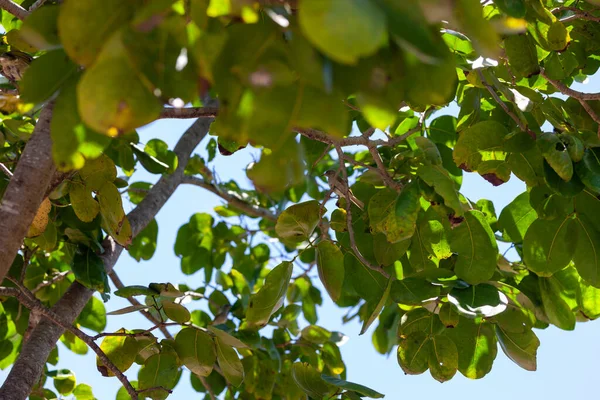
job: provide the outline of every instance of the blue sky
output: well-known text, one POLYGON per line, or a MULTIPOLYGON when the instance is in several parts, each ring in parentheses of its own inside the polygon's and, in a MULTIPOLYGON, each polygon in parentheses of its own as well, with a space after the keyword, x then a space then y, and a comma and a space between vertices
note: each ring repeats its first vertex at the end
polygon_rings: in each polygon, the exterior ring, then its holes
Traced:
MULTIPOLYGON (((340 349, 348 369, 348 379, 371 387, 385 394, 387 399, 423 398, 428 399, 440 396, 447 400, 523 398, 561 399, 566 397, 587 398, 597 379, 597 361, 600 357, 600 324, 596 322, 579 323, 574 332, 566 332, 553 328, 537 332, 541 342, 538 354, 538 372, 528 372, 521 369, 506 358, 500 349, 491 373, 479 381, 468 380, 458 373, 452 381, 440 384, 427 373, 420 376, 405 376, 397 363, 394 351, 389 359, 376 353, 371 344, 371 331, 359 337, 360 326, 356 322, 341 325, 343 311, 334 306, 323 291, 325 302, 319 313, 319 324, 330 330, 344 332, 351 339, 340 349)), ((151 261, 138 263, 125 252, 117 264, 116 270, 125 284, 147 284, 154 282, 188 283, 192 287, 203 285, 203 274, 199 272, 190 277, 183 276, 180 269, 180 260, 174 255, 173 246, 177 231, 195 212, 211 212, 213 207, 223 202, 214 195, 198 187, 181 186, 158 215, 159 235, 157 251, 151 261)), ((95 356, 91 351, 85 356, 75 355, 60 344, 60 368, 70 368, 76 373, 78 383, 87 383, 93 387, 94 394, 99 400, 114 399, 120 384, 116 378, 103 378, 95 369, 95 356)), ((494 201, 497 213, 516 196, 525 190, 525 185, 514 177, 497 189, 476 175, 466 174, 461 192, 473 201, 486 197, 494 201)), ((233 178, 247 183, 244 169, 257 155, 250 150, 243 150, 230 157, 217 156, 211 165, 217 172, 219 179, 223 181, 233 178)), ((193 121, 162 120, 140 130, 141 142, 155 138, 163 139, 172 148, 180 135, 193 121)), ((138 314, 109 317, 107 331, 113 331, 123 327, 132 329, 148 326, 148 322, 138 314)), ((203 398, 189 385, 189 374, 185 372, 171 399, 203 398)), ((113 296, 106 306, 109 311, 129 305, 126 300, 113 296)), ((158 176, 139 171, 131 182, 138 180, 155 181, 158 176)), ((577 84, 574 88, 591 92, 597 91, 600 87, 596 78, 593 83, 583 86, 577 84)), ((136 379, 138 367, 134 366, 126 373, 132 381, 136 379)), ((197 149, 203 155, 206 140, 197 149)), ((0 371, 1 382, 8 371, 0 371)))

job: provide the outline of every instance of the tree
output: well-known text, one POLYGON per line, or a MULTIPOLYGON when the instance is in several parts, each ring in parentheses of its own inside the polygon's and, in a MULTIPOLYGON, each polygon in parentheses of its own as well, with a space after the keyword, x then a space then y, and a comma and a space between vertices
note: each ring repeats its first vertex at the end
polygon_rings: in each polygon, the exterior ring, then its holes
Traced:
POLYGON ((522 369, 535 370, 539 341, 534 332, 552 325, 565 330, 600 316, 600 96, 571 89, 600 68, 600 3, 596 0, 452 0, 63 0, 1 0, 4 54, 0 56, 5 83, 1 90, 0 218, 0 368, 12 367, 0 390, 1 399, 54 399, 55 393, 93 400, 92 387, 78 382, 71 370, 56 370, 58 341, 75 353, 95 352, 99 374, 117 377, 124 386, 116 398, 168 398, 185 367, 192 372, 192 386, 211 399, 351 399, 384 397, 375 390, 345 380, 346 367, 337 348, 341 335, 318 326, 318 307, 326 295, 351 318, 363 322, 362 335, 374 322, 373 345, 379 354, 397 353, 399 366, 407 375, 428 372, 441 383, 458 372, 476 380, 488 374, 499 348, 522 369), (153 258, 159 226, 153 218, 180 185, 194 185, 220 196, 225 203, 210 214, 196 213, 180 229, 173 246, 185 274, 205 277, 202 287, 191 287, 191 282, 159 282, 146 286, 124 286, 113 267, 124 250, 139 261, 153 258), (472 202, 459 193, 464 171, 479 174, 494 187, 518 178, 528 187, 497 215, 491 200, 472 202), (254 189, 245 191, 236 181, 221 182, 210 166, 215 156, 229 156, 248 145, 261 149, 261 159, 246 168, 254 189), (141 144, 135 129, 161 118, 196 118, 172 150, 159 138, 141 144), (104 332, 108 315, 140 312, 152 323, 152 328, 104 332), (138 168, 158 176, 156 184, 129 179, 138 168), (127 298, 132 306, 107 313, 114 296, 127 298), (457 116, 435 116, 438 111, 453 101, 461 108, 457 116), (209 150, 207 160, 193 153, 200 142, 209 150), (137 378, 124 374, 135 363, 142 365, 137 378), (126 215, 123 204, 129 201, 135 207, 126 215))

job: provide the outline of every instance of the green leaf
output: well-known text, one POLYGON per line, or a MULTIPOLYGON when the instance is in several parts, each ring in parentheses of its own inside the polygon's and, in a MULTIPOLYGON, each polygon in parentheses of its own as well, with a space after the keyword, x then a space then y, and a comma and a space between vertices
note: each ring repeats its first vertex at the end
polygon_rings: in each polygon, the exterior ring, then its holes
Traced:
MULTIPOLYGON (((147 87, 128 61, 126 51, 121 42, 121 36, 118 31, 106 44, 105 49, 100 54, 97 61, 92 66, 85 70, 77 88, 78 100, 78 109, 82 119, 87 125, 96 131, 112 136, 122 133, 126 133, 151 122, 158 117, 162 109, 161 103, 147 87)), ((109 19, 113 21, 119 16, 117 14, 109 19)), ((90 48, 86 44, 85 48, 90 48)))
POLYGON ((92 64, 111 35, 130 19, 135 11, 141 4, 136 0, 123 5, 118 0, 111 0, 107 2, 96 0, 83 2, 69 1, 61 6, 58 21, 58 30, 62 44, 71 58, 80 64, 87 67, 92 64), (79 32, 74 36, 72 32, 79 32))
POLYGON ((451 339, 443 335, 435 335, 431 337, 431 348, 428 365, 432 377, 438 381, 443 383, 451 379, 456 373, 458 369, 458 361, 459 357, 457 347, 451 339))
POLYGON ((546 220, 538 219, 533 222, 527 231, 523 244, 523 259, 527 268, 541 276, 550 276, 567 266, 572 259, 576 247, 577 235, 576 226, 571 223, 574 220, 568 215, 567 217, 550 220, 546 220))
POLYGON ((195 374, 202 376, 209 376, 213 369, 213 366, 217 359, 215 344, 211 336, 207 333, 196 328, 188 327, 181 330, 175 337, 175 348, 182 363, 195 374))
POLYGON ((62 369, 56 372, 58 373, 53 377, 54 382, 54 386, 61 395, 68 395, 72 393, 76 385, 76 379, 74 373, 67 369, 62 369))
POLYGON ((501 50, 498 45, 499 37, 490 21, 484 17, 484 12, 483 8, 478 0, 459 0, 452 6, 453 16, 463 32, 472 40, 477 51, 484 57, 497 58, 501 50))
POLYGON ((390 278, 383 293, 381 297, 377 303, 368 303, 369 310, 372 309, 368 318, 364 320, 361 330, 359 335, 363 335, 379 315, 383 309, 387 302, 390 292, 392 285, 392 279, 390 278))
POLYGON ((152 289, 145 286, 135 285, 127 286, 120 288, 114 292, 115 295, 120 297, 124 297, 124 298, 142 295, 147 296, 158 296, 160 293, 152 289))
POLYGON ((446 328, 454 328, 458 325, 459 321, 459 315, 453 306, 449 303, 443 303, 439 311, 439 316, 440 320, 446 328))
POLYGON ((580 276, 585 282, 595 287, 600 287, 600 233, 588 219, 584 216, 580 216, 574 220, 577 227, 577 238, 576 247, 573 256, 573 260, 580 276))
POLYGON ((497 350, 496 338, 491 324, 485 323, 477 323, 472 320, 462 317, 460 317, 458 326, 452 329, 448 329, 443 333, 451 339, 456 344, 458 351, 458 367, 460 372, 466 377, 472 379, 479 379, 485 376, 491 371, 494 359, 496 358, 497 350))
POLYGON ((600 149, 595 148, 591 148, 585 150, 582 160, 575 164, 575 170, 578 176, 585 186, 596 193, 600 193, 600 149))
MULTIPOLYGON (((224 344, 238 349, 249 348, 247 345, 235 337, 226 332, 211 325, 206 328, 211 332, 224 344)), ((192 319, 193 321, 193 316, 192 319)))
POLYGON ((545 159, 555 172, 566 182, 570 181, 573 175, 573 164, 566 147, 560 139, 558 135, 549 133, 545 133, 537 139, 537 144, 545 159))
POLYGON ((440 41, 435 30, 428 25, 427 21, 417 0, 410 0, 399 2, 392 0, 378 0, 377 2, 385 12, 389 22, 389 29, 395 41, 405 50, 411 53, 424 63, 433 64, 439 63, 446 55, 444 47, 440 46, 440 41))
POLYGON ((369 302, 378 303, 387 287, 387 279, 382 275, 377 272, 370 269, 361 264, 355 256, 352 253, 348 252, 344 255, 344 263, 346 271, 345 277, 352 285, 354 289, 359 296, 369 302))
POLYGON ((300 242, 308 239, 318 224, 320 217, 320 204, 316 201, 309 201, 299 204, 293 205, 281 213, 277 220, 275 227, 277 234, 281 239, 288 240, 295 242, 300 242))
POLYGON ((456 306, 459 312, 466 316, 473 318, 478 316, 491 317, 506 311, 508 300, 504 294, 498 291, 494 286, 487 284, 480 284, 463 289, 456 287, 452 289, 448 296, 448 301, 456 306))
POLYGON ((93 221, 100 211, 99 203, 93 198, 92 193, 81 181, 73 180, 69 186, 69 197, 71 201, 71 204, 75 213, 80 220, 84 222, 89 222, 93 221))
POLYGON ((428 185, 433 187, 434 189, 444 200, 445 205, 453 210, 456 216, 462 216, 464 212, 456 189, 454 181, 450 177, 447 171, 442 166, 422 165, 417 169, 417 175, 428 185))
POLYGON ((248 309, 246 315, 246 322, 251 327, 261 327, 266 325, 274 312, 282 306, 287 289, 290 281, 293 268, 293 264, 289 262, 283 262, 269 272, 265 279, 265 282, 258 292, 252 295, 250 299, 248 309))
POLYGON ((508 239, 515 243, 519 243, 523 242, 524 237, 529 227, 537 218, 537 214, 530 204, 529 192, 524 192, 518 196, 508 205, 503 209, 498 220, 498 227, 508 239))
POLYGON ((77 72, 78 66, 70 60, 63 50, 53 50, 36 59, 27 70, 20 82, 20 94, 23 102, 37 104, 42 103, 52 96, 73 75, 77 72))
POLYGON ((516 18, 522 18, 525 16, 527 9, 524 0, 494 0, 494 2, 499 9, 510 16, 516 18))
POLYGON ((175 302, 171 301, 163 301, 162 304, 163 310, 168 318, 174 321, 182 324, 189 321, 191 317, 190 313, 185 306, 175 302))
POLYGON ((496 240, 482 212, 472 210, 466 213, 464 219, 459 226, 454 228, 450 237, 451 248, 458 256, 455 268, 455 272, 458 277, 471 284, 476 284, 489 280, 496 269, 496 262, 498 254, 498 250, 496 240))
POLYGON ((76 400, 96 400, 95 396, 93 394, 92 387, 86 384, 78 384, 75 388, 73 392, 74 395, 76 400))
POLYGON ((105 268, 102 260, 94 251, 89 248, 85 248, 76 253, 73 260, 72 270, 77 281, 89 288, 104 293, 109 290, 105 268))
MULTIPOLYGON (((174 353, 168 352, 161 352, 150 356, 140 370, 138 374, 138 384, 139 390, 162 387, 171 391, 177 382, 179 374, 179 369, 177 357, 174 353)), ((169 393, 161 389, 154 389, 156 390, 145 391, 144 396, 150 397, 155 400, 162 400, 166 399, 169 393)))
POLYGON ((441 144, 448 147, 454 147, 457 139, 457 133, 456 131, 457 121, 456 117, 452 116, 442 116, 435 119, 430 123, 429 128, 429 132, 428 137, 435 143, 441 144))
POLYGON ((138 160, 147 171, 153 174, 161 174, 165 173, 169 169, 169 165, 161 161, 155 157, 146 152, 146 149, 139 144, 131 144, 131 147, 138 160))
POLYGON ((432 65, 419 62, 416 57, 406 57, 407 68, 405 80, 406 84, 406 94, 407 102, 412 106, 419 108, 423 108, 430 105, 439 106, 444 106, 454 99, 458 82, 456 71, 456 64, 454 58, 449 56, 449 54, 444 54, 447 50, 441 52, 442 57, 439 61, 432 65))
POLYGON ((508 132, 504 126, 498 122, 489 120, 477 123, 461 133, 457 142, 454 148, 453 156, 456 164, 462 169, 468 171, 477 171, 479 166, 485 161, 504 160, 506 156, 503 145, 504 139, 508 132))
POLYGON ((306 327, 301 331, 301 338, 311 343, 322 345, 331 338, 331 332, 319 326, 314 325, 310 325, 306 327))
POLYGON ((548 318, 549 322, 564 330, 574 330, 576 321, 575 316, 568 304, 561 298, 560 291, 561 288, 557 288, 552 282, 552 278, 539 277, 538 281, 540 293, 544 310, 548 318))
POLYGON ((95 297, 91 297, 87 304, 77 318, 77 323, 83 327, 87 328, 99 333, 105 329, 106 325, 106 313, 104 303, 95 297))
POLYGON ((364 386, 356 383, 350 382, 337 378, 329 376, 322 374, 321 376, 324 381, 341 389, 358 393, 365 397, 372 398, 384 398, 384 395, 374 390, 364 386))
POLYGON ((146 310, 152 307, 141 304, 138 305, 135 305, 126 307, 110 312, 106 314, 107 316, 112 315, 122 315, 142 310, 146 310))
POLYGON ((103 149, 110 143, 110 138, 95 132, 83 124, 77 109, 77 86, 79 75, 73 77, 63 85, 55 102, 51 123, 52 151, 53 158, 57 166, 61 170, 81 169, 86 162, 101 156, 103 149))
POLYGON ((342 2, 338 0, 303 0, 303 4, 299 9, 299 23, 305 36, 321 51, 336 61, 348 64, 355 64, 360 57, 372 55, 387 42, 386 17, 383 11, 372 2, 364 0, 350 0, 342 2))
POLYGON ((524 34, 508 36, 504 41, 504 47, 511 69, 520 76, 529 77, 538 74, 540 70, 535 44, 529 36, 525 32, 524 34))
POLYGON ((132 237, 131 227, 123 209, 122 199, 118 190, 114 184, 110 182, 105 182, 98 190, 97 197, 100 207, 100 213, 102 217, 102 227, 120 244, 126 247, 131 243, 132 237))
MULTIPOLYGON (((122 372, 123 372, 129 369, 133 363, 140 349, 139 349, 137 340, 133 337, 129 336, 106 336, 100 345, 100 349, 105 353, 114 366, 122 372)), ((97 357, 96 360, 97 369, 104 377, 114 376, 112 372, 103 364, 101 360, 97 357)), ((122 334, 128 332, 124 329, 121 329, 116 332, 122 334)))
POLYGON ((237 387, 239 387, 244 379, 244 368, 236 352, 233 347, 225 343, 218 337, 215 338, 217 360, 222 372, 229 383, 237 387))
POLYGON ((316 399, 321 399, 332 395, 336 390, 334 386, 326 382, 318 371, 308 363, 297 362, 292 365, 292 376, 297 385, 309 396, 316 399))
POLYGON ((19 35, 25 42, 39 50, 51 50, 60 47, 60 40, 58 34, 57 20, 59 15, 60 7, 53 5, 46 5, 35 10, 28 16, 19 30, 19 35))
POLYGON ((152 219, 148 225, 139 233, 134 238, 128 249, 130 255, 139 262, 141 260, 150 260, 154 254, 157 245, 158 233, 158 225, 155 219, 152 219))
POLYGON ((440 287, 432 284, 423 278, 410 277, 402 280, 396 280, 392 283, 391 292, 391 297, 394 302, 409 305, 421 305, 426 300, 436 298, 440 295, 440 287))
POLYGON ((336 244, 326 240, 318 243, 317 248, 317 266, 320 279, 333 301, 338 301, 342 293, 342 288, 345 274, 343 254, 336 244))
POLYGON ((411 375, 417 375, 426 371, 429 367, 430 350, 431 343, 429 337, 425 332, 415 331, 410 334, 404 339, 400 341, 398 348, 398 361, 400 366, 405 373, 411 375))
POLYGON ((537 368, 537 359, 536 361, 537 350, 540 344, 539 340, 532 330, 527 330, 522 333, 516 333, 507 331, 498 325, 495 325, 495 329, 498 340, 504 352, 511 360, 524 369, 530 371, 535 371, 537 368))
POLYGON ((96 191, 100 190, 105 183, 113 183, 117 176, 117 171, 114 162, 107 155, 103 154, 92 160, 87 160, 85 166, 78 172, 81 178, 89 190, 96 191))

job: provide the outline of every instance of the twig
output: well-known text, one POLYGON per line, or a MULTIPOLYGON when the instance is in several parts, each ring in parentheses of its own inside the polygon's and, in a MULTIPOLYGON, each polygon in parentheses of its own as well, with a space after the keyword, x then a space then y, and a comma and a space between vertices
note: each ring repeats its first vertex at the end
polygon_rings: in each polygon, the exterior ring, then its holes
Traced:
POLYGON ((182 180, 182 184, 189 184, 201 187, 215 194, 223 199, 233 206, 253 216, 267 219, 273 221, 277 221, 277 216, 267 209, 262 208, 251 204, 241 199, 232 193, 223 191, 214 184, 206 182, 205 180, 191 176, 184 176, 182 180))
POLYGON ((557 81, 551 79, 546 75, 545 70, 541 69, 540 75, 553 85, 556 89, 560 91, 561 93, 576 99, 595 122, 599 124, 598 131, 598 135, 600 138, 600 117, 593 108, 589 105, 588 100, 600 100, 600 93, 590 94, 584 93, 571 89, 561 82, 557 81))
POLYGON ((32 12, 41 7, 47 0, 37 0, 34 4, 33 3, 29 9, 29 12, 32 12))
POLYGON ((7 177, 12 178, 13 174, 3 163, 0 163, 0 169, 7 177))
POLYGON ((216 400, 216 398, 213 390, 211 386, 203 376, 197 375, 197 376, 207 391, 211 399, 212 400, 216 400))
POLYGON ((550 11, 554 14, 558 14, 567 11, 574 13, 559 20, 564 23, 580 19, 596 22, 600 22, 600 17, 596 17, 585 11, 579 9, 575 7, 557 7, 550 11))
POLYGON ((164 108, 160 115, 159 119, 182 119, 205 118, 215 118, 218 112, 218 107, 192 107, 190 108, 164 108))
MULTIPOLYGON (((389 278, 389 274, 380 266, 373 265, 362 255, 357 246, 352 223, 352 212, 351 208, 352 204, 350 200, 350 192, 349 185, 344 185, 346 204, 346 216, 347 228, 350 242, 353 252, 360 261, 364 265, 368 268, 378 272, 387 278, 389 278)), ((343 160, 344 156, 342 148, 339 146, 335 146, 340 162, 340 170, 341 170, 343 179, 348 183, 348 178, 346 170, 343 165, 343 160)))
POLYGON ((21 20, 23 20, 29 15, 28 11, 18 4, 10 0, 0 0, 0 8, 3 9, 16 17, 21 20))
POLYGON ((378 151, 376 146, 369 144, 368 149, 372 156, 377 166, 377 171, 378 169, 380 175, 388 187, 395 190, 395 191, 400 192, 402 188, 401 184, 393 180, 389 174, 378 151))
POLYGON ((482 83, 486 88, 490 94, 498 104, 505 112, 517 125, 523 132, 528 132, 527 127, 523 123, 508 107, 502 100, 491 85, 487 81, 484 76, 481 70, 477 70, 478 75, 482 83))
POLYGON ((543 77, 562 93, 566 95, 577 99, 578 100, 583 100, 587 101, 592 100, 600 100, 600 93, 585 93, 578 91, 572 89, 567 86, 561 82, 549 78, 543 68, 539 74, 543 77))
MULTIPOLYGON (((169 331, 166 329, 165 324, 161 321, 156 319, 152 314, 145 310, 140 310, 141 314, 152 323, 155 325, 151 330, 158 328, 161 332, 168 340, 173 338, 169 331)), ((111 280, 117 289, 120 289, 124 287, 124 285, 114 270, 108 274, 111 280)), ((134 306, 142 305, 138 300, 131 296, 126 299, 134 306)))
POLYGON ((51 278, 49 280, 45 280, 38 284, 32 291, 32 293, 36 293, 37 292, 43 288, 51 285, 59 281, 61 281, 67 276, 73 272, 71 270, 67 270, 59 273, 55 275, 51 278))

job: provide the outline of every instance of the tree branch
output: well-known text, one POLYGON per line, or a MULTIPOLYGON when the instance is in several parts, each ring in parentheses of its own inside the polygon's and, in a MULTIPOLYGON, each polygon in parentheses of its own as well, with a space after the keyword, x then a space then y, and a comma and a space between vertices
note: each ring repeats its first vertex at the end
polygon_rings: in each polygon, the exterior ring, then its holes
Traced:
POLYGON ((8 12, 16 17, 21 20, 23 20, 29 15, 28 11, 18 4, 10 0, 0 0, 0 8, 8 12))
POLYGON ((578 100, 582 100, 586 101, 593 100, 600 100, 600 93, 585 93, 571 89, 560 81, 553 80, 548 77, 542 68, 540 75, 546 79, 550 83, 558 90, 563 94, 577 99, 578 100))
MULTIPOLYGON (((58 326, 48 319, 43 319, 32 332, 29 340, 24 344, 20 354, 0 390, 0 399, 25 400, 36 383, 42 371, 49 354, 64 331, 62 327, 58 326)), ((128 216, 132 228, 133 236, 137 235, 151 220, 174 192, 180 181, 190 156, 195 148, 208 132, 211 120, 207 119, 199 119, 185 132, 175 147, 175 151, 179 158, 179 164, 177 169, 173 174, 163 176, 152 188, 144 199, 128 216)), ((92 296, 94 292, 75 281, 59 301, 52 307, 52 311, 71 323, 75 320, 92 296)), ((123 249, 112 237, 108 237, 103 241, 104 252, 100 256, 108 273, 112 270, 123 249)))
MULTIPOLYGON (((361 253, 357 246, 353 229, 352 214, 352 203, 350 199, 350 193, 349 184, 344 185, 345 192, 344 194, 346 202, 346 215, 347 228, 351 247, 355 255, 364 266, 381 274, 387 278, 391 276, 380 266, 372 265, 361 253)), ((340 161, 340 168, 342 173, 342 177, 346 183, 349 181, 343 160, 344 156, 343 151, 340 146, 336 146, 336 150, 340 161)))
POLYGON ((55 169, 51 154, 50 122, 52 115, 52 103, 48 103, 42 110, 33 133, 26 145, 0 204, 0 282, 4 279, 17 253, 38 209, 44 198, 45 193, 55 169))
POLYGON ((216 117, 218 111, 218 107, 194 107, 190 108, 164 108, 160 115, 160 119, 181 119, 204 118, 212 118, 216 117))
POLYGON ((29 12, 32 12, 41 7, 47 0, 37 0, 34 4, 33 3, 29 9, 29 12))
POLYGON ((540 74, 558 90, 563 94, 569 96, 578 100, 581 105, 594 121, 599 124, 598 131, 598 135, 600 138, 600 117, 587 101, 590 100, 600 100, 600 93, 589 93, 591 94, 584 93, 571 89, 561 82, 553 80, 548 77, 543 69, 542 69, 540 74))
POLYGON ((261 218, 264 218, 273 221, 277 221, 277 216, 267 209, 255 206, 243 200, 231 193, 223 191, 215 185, 197 177, 189 176, 184 176, 182 180, 182 184, 188 184, 201 187, 215 194, 225 200, 226 202, 250 215, 261 218))

